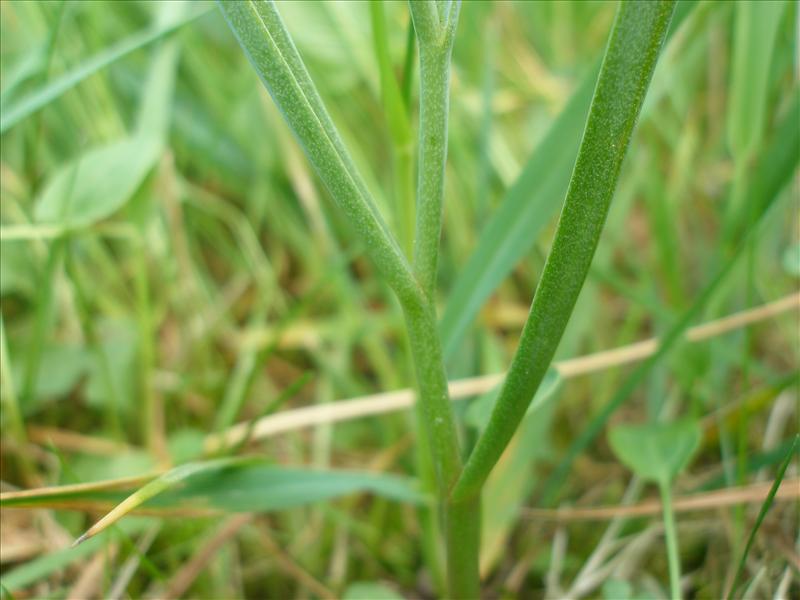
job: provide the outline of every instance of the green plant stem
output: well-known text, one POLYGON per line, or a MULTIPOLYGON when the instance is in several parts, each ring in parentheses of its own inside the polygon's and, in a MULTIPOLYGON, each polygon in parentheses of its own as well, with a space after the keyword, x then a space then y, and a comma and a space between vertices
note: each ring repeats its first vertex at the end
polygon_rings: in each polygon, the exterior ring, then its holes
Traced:
MULTIPOLYGON (((380 274, 397 295, 404 312, 420 391, 420 399, 426 418, 426 427, 440 494, 445 496, 460 472, 460 457, 454 419, 448 396, 440 342, 437 336, 435 312, 423 287, 419 284, 395 239, 390 234, 338 133, 273 2, 247 1, 219 2, 220 8, 243 49, 303 148, 308 158, 340 209, 350 222, 380 274)), ((444 34, 431 30, 429 16, 437 14, 422 3, 418 7, 425 16, 426 40, 440 39, 444 34)), ((454 18, 449 23, 454 27, 454 18)))
POLYGON ((148 276, 147 259, 145 254, 144 239, 138 238, 135 243, 135 267, 134 284, 136 297, 139 355, 139 391, 143 399, 140 424, 142 439, 149 450, 157 454, 159 450, 157 445, 160 438, 161 422, 160 417, 157 413, 156 400, 151 380, 154 361, 153 335, 154 335, 148 276))
POLYGON ((487 428, 479 439, 452 494, 452 498, 459 501, 477 494, 515 432, 547 370, 565 329, 589 269, 608 211, 624 156, 670 22, 675 1, 623 2, 618 10, 596 87, 583 138, 552 247, 536 291, 528 319, 487 428))
POLYGON ((448 597, 454 599, 476 599, 480 597, 479 564, 481 521, 480 497, 476 496, 459 502, 449 501, 444 508, 444 518, 447 558, 448 597))
POLYGON ((430 334, 436 331, 435 313, 430 305, 410 305, 404 304, 403 307, 412 355, 415 367, 424 422, 434 466, 440 499, 446 498, 461 472, 461 459, 452 405, 449 399, 447 376, 444 369, 441 346, 438 336, 430 334))
POLYGON ((449 94, 449 74, 450 50, 420 45, 420 118, 417 211, 414 258, 415 273, 427 295, 432 298, 436 285, 437 263, 443 213, 444 180, 447 148, 447 125, 449 94))
POLYGON ((429 300, 433 300, 436 283, 438 258, 443 212, 443 204, 447 147, 450 67, 451 54, 460 3, 453 2, 445 23, 439 23, 429 3, 411 2, 410 6, 419 41, 420 71, 420 97, 419 156, 416 227, 414 255, 415 274, 429 300))
POLYGON ((670 584, 670 596, 672 600, 680 600, 681 596, 680 579, 680 559, 679 555, 677 533, 671 499, 671 492, 669 483, 660 483, 659 486, 662 502, 664 527, 666 540, 669 572, 670 584))

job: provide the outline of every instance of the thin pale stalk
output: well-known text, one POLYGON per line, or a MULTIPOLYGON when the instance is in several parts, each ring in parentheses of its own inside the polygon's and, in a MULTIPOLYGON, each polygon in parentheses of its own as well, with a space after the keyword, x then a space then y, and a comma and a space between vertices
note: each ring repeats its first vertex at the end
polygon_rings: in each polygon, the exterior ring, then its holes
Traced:
POLYGON ((668 483, 659 485, 662 501, 663 519, 667 549, 668 564, 670 584, 670 597, 675 600, 680 600, 681 596, 680 579, 680 560, 678 548, 677 532, 675 523, 674 512, 672 506, 671 491, 668 483))

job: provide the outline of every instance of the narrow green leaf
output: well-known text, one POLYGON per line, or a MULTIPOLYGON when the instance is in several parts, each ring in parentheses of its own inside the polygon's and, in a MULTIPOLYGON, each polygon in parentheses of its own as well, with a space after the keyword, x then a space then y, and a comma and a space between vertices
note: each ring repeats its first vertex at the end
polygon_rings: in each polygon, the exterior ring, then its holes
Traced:
POLYGON ((795 456, 800 440, 800 435, 795 435, 793 442, 780 467, 767 496, 762 504, 757 517, 737 566, 737 568, 727 599, 731 600, 734 598, 738 583, 745 566, 746 560, 757 533, 772 504, 790 463, 795 456))
POLYGON ((609 433, 609 443, 617 457, 640 478, 666 486, 687 466, 697 450, 701 440, 701 429, 696 421, 687 419, 668 424, 660 423, 649 423, 638 425, 621 425, 613 428, 609 433))
POLYGON ((743 159, 756 150, 761 141, 765 128, 767 100, 769 89, 770 66, 780 21, 788 3, 781 1, 741 0, 735 3, 735 24, 732 44, 733 52, 727 120, 727 131, 729 145, 734 155, 743 159))
POLYGON ((201 6, 201 8, 183 16, 176 21, 164 22, 157 27, 134 34, 103 51, 35 91, 15 102, 9 107, 4 107, 0 121, 0 133, 4 133, 10 128, 42 108, 68 91, 87 78, 131 53, 156 41, 205 14, 210 10, 210 6, 201 6))
POLYGON ((219 459, 212 461, 185 464, 171 470, 148 483, 129 496, 101 519, 75 541, 75 546, 96 535, 115 523, 145 502, 198 473, 211 471, 215 472, 225 467, 242 462, 242 459, 219 459))
POLYGON ((624 156, 674 10, 674 1, 624 2, 620 5, 603 62, 577 160, 553 244, 535 294, 529 317, 491 419, 470 457, 453 494, 453 498, 464 498, 476 494, 511 438, 546 373, 568 321, 589 269, 608 211, 624 156))

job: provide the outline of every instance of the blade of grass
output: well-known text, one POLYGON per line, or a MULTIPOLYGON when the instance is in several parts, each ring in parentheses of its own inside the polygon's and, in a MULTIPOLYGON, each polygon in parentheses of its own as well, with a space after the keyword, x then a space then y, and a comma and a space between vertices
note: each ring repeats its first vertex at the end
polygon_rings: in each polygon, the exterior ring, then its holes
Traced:
POLYGON ((670 22, 675 2, 625 2, 620 5, 604 58, 577 160, 554 241, 532 303, 531 312, 487 428, 479 439, 452 494, 453 500, 476 496, 516 429, 547 370, 566 326, 589 269, 606 217, 626 150, 670 22))
POLYGON ((146 484, 128 497, 98 521, 83 534, 75 540, 73 547, 78 545, 103 531, 139 506, 170 488, 199 473, 219 470, 226 467, 251 461, 251 459, 231 458, 224 458, 211 461, 184 464, 171 470, 146 484))
POLYGON ((795 435, 794 439, 790 448, 786 454, 785 458, 778 471, 769 492, 760 509, 753 528, 751 531, 736 570, 730 589, 726 597, 729 600, 733 600, 737 587, 738 581, 744 569, 747 557, 754 541, 756 535, 767 513, 772 505, 777 492, 785 475, 786 471, 796 452, 800 439, 800 435, 795 435))
POLYGON ((0 120, 0 133, 4 133, 13 126, 44 107, 92 75, 131 53, 156 41, 211 11, 209 6, 202 7, 174 21, 163 23, 156 27, 134 34, 103 51, 39 89, 22 98, 3 110, 0 120))

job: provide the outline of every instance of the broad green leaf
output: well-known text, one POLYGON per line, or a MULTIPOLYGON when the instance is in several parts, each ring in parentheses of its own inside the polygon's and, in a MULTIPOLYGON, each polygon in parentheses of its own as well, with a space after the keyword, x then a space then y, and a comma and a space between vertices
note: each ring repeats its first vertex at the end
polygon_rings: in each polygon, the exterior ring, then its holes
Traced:
MULTIPOLYGON (((38 378, 31 402, 21 407, 24 414, 31 414, 40 409, 47 402, 64 397, 77 386, 90 367, 91 359, 83 347, 75 345, 52 344, 45 347, 41 355, 40 371, 42 376, 38 378)), ((22 381, 24 370, 24 354, 20 352, 13 353, 12 367, 15 381, 22 381)))
POLYGON ((383 584, 375 582, 355 582, 348 586, 343 595, 343 600, 403 600, 403 597, 392 589, 383 584))
POLYGON ((654 423, 639 425, 622 425, 612 428, 609 434, 609 442, 616 456, 639 477, 666 486, 688 465, 698 448, 701 440, 701 430, 698 422, 693 420, 682 420, 670 424, 654 423))
POLYGON ((134 136, 89 151, 57 171, 50 179, 36 203, 35 216, 37 221, 67 225, 73 227, 87 226, 110 216, 125 204, 141 184, 158 159, 162 146, 156 137, 144 136, 134 136))

